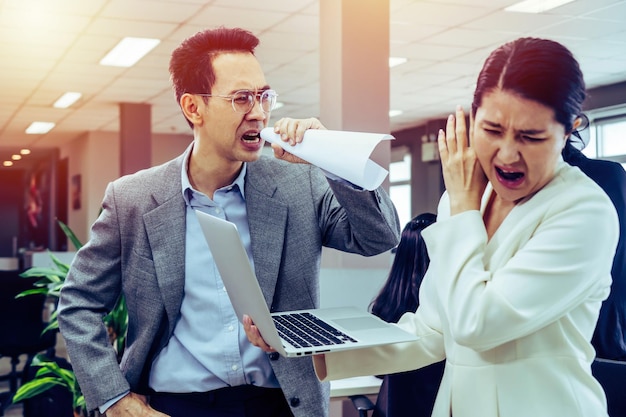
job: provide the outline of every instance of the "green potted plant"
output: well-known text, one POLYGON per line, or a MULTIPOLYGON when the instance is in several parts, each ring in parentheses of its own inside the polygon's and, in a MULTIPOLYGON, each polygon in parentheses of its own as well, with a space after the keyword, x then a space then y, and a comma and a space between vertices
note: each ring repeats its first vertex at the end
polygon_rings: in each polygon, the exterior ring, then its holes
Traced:
MULTIPOLYGON (((39 367, 33 379, 21 385, 14 396, 12 401, 16 403, 31 398, 43 393, 56 386, 64 386, 72 395, 73 408, 75 416, 86 416, 85 400, 79 385, 72 370, 62 368, 55 360, 40 354, 34 358, 31 366, 39 367)), ((62 262, 52 254, 50 255, 55 267, 33 267, 23 272, 21 276, 25 278, 40 278, 34 283, 34 288, 21 293, 16 297, 21 297, 36 294, 43 294, 54 299, 56 304, 70 266, 62 262)), ((124 297, 121 295, 112 311, 104 317, 103 321, 107 327, 110 339, 116 350, 119 360, 123 354, 128 322, 128 316, 124 297)), ((62 230, 77 250, 81 248, 82 244, 69 227, 61 221, 57 221, 62 230)), ((48 326, 43 331, 58 331, 57 310, 51 313, 48 326)))

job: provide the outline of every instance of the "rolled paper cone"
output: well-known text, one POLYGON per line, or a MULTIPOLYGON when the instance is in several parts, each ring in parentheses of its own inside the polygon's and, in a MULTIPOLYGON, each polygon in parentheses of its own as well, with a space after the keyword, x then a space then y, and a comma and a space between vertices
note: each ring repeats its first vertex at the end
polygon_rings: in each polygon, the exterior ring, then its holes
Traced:
POLYGON ((328 172, 364 189, 373 190, 380 186, 389 172, 369 158, 381 140, 393 140, 394 136, 387 134, 315 129, 310 129, 305 132, 302 142, 293 146, 280 139, 280 135, 274 133, 273 128, 268 128, 261 130, 261 138, 268 142, 277 144, 290 153, 328 172))

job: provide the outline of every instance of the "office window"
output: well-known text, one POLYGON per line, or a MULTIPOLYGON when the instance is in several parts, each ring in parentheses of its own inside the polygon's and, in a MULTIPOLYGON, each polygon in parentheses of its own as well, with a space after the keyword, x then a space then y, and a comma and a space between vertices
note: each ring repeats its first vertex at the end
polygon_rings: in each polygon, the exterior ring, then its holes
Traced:
POLYGON ((411 219, 411 187, 410 183, 411 177, 411 157, 410 150, 406 147, 391 148, 391 160, 389 169, 390 191, 389 190, 390 197, 396 208, 399 217, 401 228, 411 219))
POLYGON ((626 108, 623 107, 615 109, 609 109, 597 111, 594 116, 590 125, 589 131, 590 139, 588 145, 583 151, 585 155, 591 158, 596 158, 616 161, 620 163, 626 168, 626 108))
POLYGON ((610 157, 611 159, 621 163, 626 169, 626 115, 623 118, 599 123, 597 127, 597 137, 601 138, 600 156, 605 157, 610 157))

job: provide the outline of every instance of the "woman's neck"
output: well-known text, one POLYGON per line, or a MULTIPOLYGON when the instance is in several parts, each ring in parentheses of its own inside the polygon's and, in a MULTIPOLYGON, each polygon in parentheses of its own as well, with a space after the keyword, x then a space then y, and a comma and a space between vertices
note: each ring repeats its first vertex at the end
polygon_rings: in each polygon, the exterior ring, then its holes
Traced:
POLYGON ((515 206, 516 202, 505 201, 498 197, 495 191, 492 191, 484 211, 483 217, 489 240, 493 236, 507 216, 515 206))

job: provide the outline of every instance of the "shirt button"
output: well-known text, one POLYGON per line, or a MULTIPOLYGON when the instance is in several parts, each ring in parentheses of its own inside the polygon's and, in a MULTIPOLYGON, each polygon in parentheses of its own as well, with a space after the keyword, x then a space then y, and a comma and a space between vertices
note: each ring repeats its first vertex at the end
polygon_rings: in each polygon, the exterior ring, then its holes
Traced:
POLYGON ((216 214, 220 214, 220 210, 221 212, 220 208, 216 208, 215 211, 216 214))
POLYGON ((300 399, 297 397, 292 397, 289 402, 292 407, 298 407, 300 404, 300 399))
POLYGON ((236 371, 238 368, 238 366, 236 365, 232 365, 231 369, 234 371, 236 371))
POLYGON ((279 354, 276 352, 271 352, 269 355, 269 359, 273 361, 275 361, 279 359, 279 354))
POLYGON ((234 330, 234 326, 230 325, 228 328, 229 331, 233 331, 234 330))

